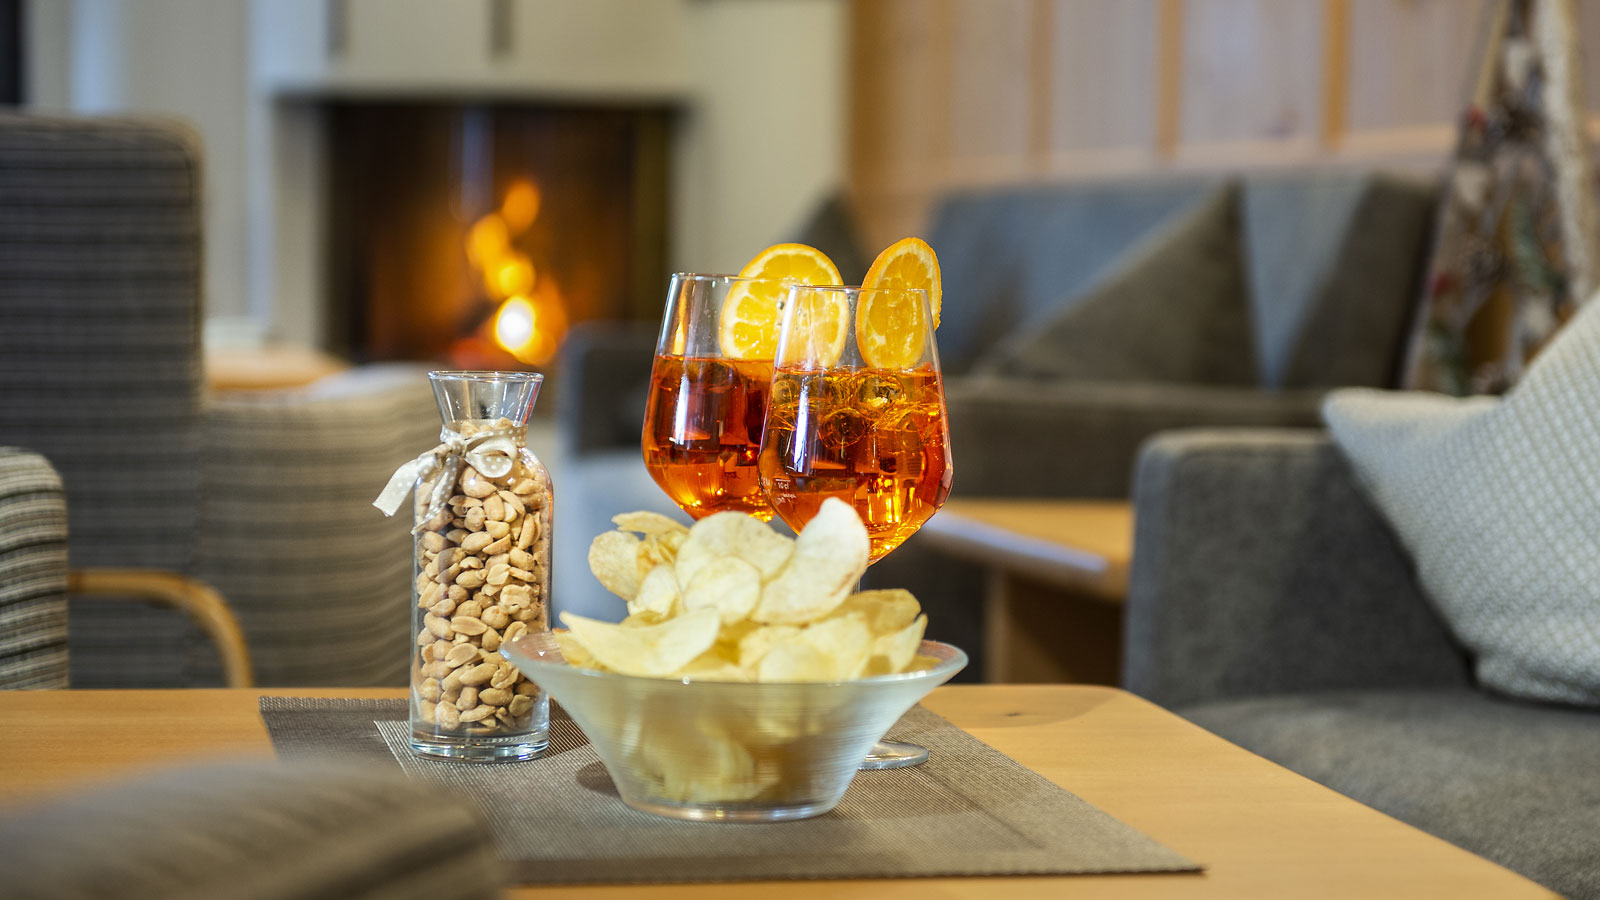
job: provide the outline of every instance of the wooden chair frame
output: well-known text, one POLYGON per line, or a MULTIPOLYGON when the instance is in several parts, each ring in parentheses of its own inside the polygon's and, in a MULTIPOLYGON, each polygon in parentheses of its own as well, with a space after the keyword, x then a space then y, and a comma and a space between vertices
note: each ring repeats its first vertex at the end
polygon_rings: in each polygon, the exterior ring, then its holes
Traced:
POLYGON ((244 636, 235 616, 225 600, 216 590, 201 581, 158 569, 69 569, 67 585, 68 594, 102 597, 123 597, 155 602, 183 611, 203 630, 216 648, 222 661, 227 686, 233 688, 254 686, 253 669, 244 636))

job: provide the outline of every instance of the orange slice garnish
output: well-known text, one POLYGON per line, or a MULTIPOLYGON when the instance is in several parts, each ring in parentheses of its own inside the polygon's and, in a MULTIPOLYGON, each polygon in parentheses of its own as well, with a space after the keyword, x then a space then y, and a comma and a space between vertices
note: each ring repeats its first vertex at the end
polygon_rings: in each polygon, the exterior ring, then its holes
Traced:
MULTIPOLYGON (((719 321, 719 345, 726 358, 762 360, 774 358, 777 346, 781 306, 785 287, 775 284, 734 283, 723 305, 719 321)), ((750 261, 739 273, 742 277, 781 280, 785 285, 800 284, 839 285, 842 281, 839 270, 825 254, 807 245, 788 243, 768 247, 750 261)))
POLYGON ((931 247, 919 238, 912 237, 896 242, 878 256, 865 277, 857 309, 855 326, 858 347, 865 363, 870 367, 897 369, 915 366, 922 359, 928 340, 928 331, 938 327, 941 301, 941 285, 938 261, 931 247), (874 292, 919 289, 927 292, 929 304, 926 308, 911 295, 874 292))
POLYGON ((850 307, 847 293, 840 290, 808 290, 801 288, 788 296, 796 305, 790 315, 789 328, 779 364, 830 367, 838 362, 844 350, 850 327, 850 307))

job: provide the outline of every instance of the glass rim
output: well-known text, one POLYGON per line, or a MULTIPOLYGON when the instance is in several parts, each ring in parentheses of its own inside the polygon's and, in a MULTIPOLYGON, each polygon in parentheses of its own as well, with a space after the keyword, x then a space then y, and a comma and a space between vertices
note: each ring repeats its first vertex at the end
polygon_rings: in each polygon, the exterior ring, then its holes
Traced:
MULTIPOLYGON (((650 684, 657 686, 715 686, 717 690, 757 691, 763 688, 782 687, 822 688, 860 686, 868 687, 926 680, 941 676, 946 680, 971 662, 965 651, 955 645, 924 639, 919 645, 919 651, 929 643, 952 652, 933 667, 904 672, 837 681, 765 681, 761 682, 698 680, 688 677, 670 678, 630 675, 613 671, 603 671, 537 657, 525 652, 520 660, 536 667, 561 668, 583 678, 650 684)), ((515 666, 518 661, 504 645, 497 653, 515 666)), ((548 631, 539 636, 548 636, 548 631)))
POLYGON ((840 292, 848 294, 861 294, 886 293, 909 295, 918 295, 931 298, 931 292, 925 288, 874 287, 869 289, 858 285, 828 285, 790 284, 786 292, 791 293, 799 290, 814 291, 840 292))
POLYGON ((675 272, 671 275, 671 279, 697 281, 723 281, 753 283, 765 283, 774 282, 787 284, 789 280, 780 278, 745 276, 734 274, 675 272))
POLYGON ((451 380, 517 383, 541 383, 545 375, 541 373, 535 373, 495 370, 430 370, 427 377, 433 382, 451 380))

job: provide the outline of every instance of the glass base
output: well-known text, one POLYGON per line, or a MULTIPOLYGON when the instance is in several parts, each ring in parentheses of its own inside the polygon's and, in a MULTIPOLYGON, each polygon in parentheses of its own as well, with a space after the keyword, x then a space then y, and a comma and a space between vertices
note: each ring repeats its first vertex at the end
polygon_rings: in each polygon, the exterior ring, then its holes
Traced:
POLYGON ((666 801, 623 798, 626 804, 641 811, 665 817, 702 822, 752 823, 786 821, 814 817, 830 811, 837 805, 838 800, 781 806, 749 806, 708 804, 702 805, 679 804, 666 801))
POLYGON ((547 734, 541 733, 526 733, 490 738, 450 738, 414 731, 410 743, 413 754, 423 757, 458 761, 486 763, 526 761, 542 757, 548 746, 547 734))
POLYGON ((922 765, 930 756, 927 748, 911 743, 895 741, 879 741, 874 746, 858 769, 863 770, 876 770, 901 768, 922 765))

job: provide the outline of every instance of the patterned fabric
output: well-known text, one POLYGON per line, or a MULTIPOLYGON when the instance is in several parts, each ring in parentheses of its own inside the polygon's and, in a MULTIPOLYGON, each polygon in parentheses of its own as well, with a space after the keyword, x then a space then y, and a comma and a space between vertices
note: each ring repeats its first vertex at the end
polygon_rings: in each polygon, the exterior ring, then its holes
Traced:
MULTIPOLYGON (((372 507, 372 500, 398 465, 437 443, 440 421, 424 368, 407 364, 358 368, 299 390, 227 393, 211 401, 205 417, 200 572, 231 602, 250 645, 258 683, 277 685, 365 685, 406 683, 412 560, 409 505, 391 520, 372 507)), ((216 656, 208 651, 195 654, 190 667, 197 677, 215 678, 216 656)))
MULTIPOLYGON (((23 445, 47 456, 61 473, 68 494, 74 566, 135 566, 192 573, 198 495, 200 247, 198 156, 188 135, 169 126, 121 120, 86 120, 0 113, 0 385, 0 443, 23 445)), ((184 657, 205 639, 180 614, 116 600, 82 600, 72 606, 73 683, 80 687, 127 685, 174 686, 185 684, 184 657)))
POLYGON ((1597 205, 1580 72, 1576 4, 1505 0, 1489 14, 1474 97, 1461 115, 1453 166, 1438 214, 1440 225, 1430 257, 1402 385, 1408 389, 1440 391, 1459 395, 1503 392, 1521 378, 1529 362, 1600 285, 1600 209, 1597 205))
POLYGON ((0 447, 0 689, 34 688, 55 689, 68 687, 66 578, 67 572, 67 519, 64 493, 60 478, 42 457, 13 448, 0 447))
POLYGON ((1037 378, 1231 385, 1255 385, 1257 376, 1248 289, 1241 245, 1238 184, 1230 184, 1218 189, 1200 205, 1140 243, 1116 262, 1113 271, 1085 294, 1059 303, 1060 311, 1043 322, 1030 323, 977 362, 976 371, 1037 378))
POLYGON ((487 829, 468 802, 396 775, 360 768, 253 763, 183 769, 76 796, 50 798, 46 804, 0 816, 0 844, 7 859, 6 896, 64 900, 93 897, 127 900, 412 900, 471 900, 498 897, 505 873, 487 829))
POLYGON ((1337 392, 1324 409, 1332 433, 1416 562, 1422 584, 1456 635, 1475 656, 1476 675, 1485 686, 1517 697, 1600 706, 1600 429, 1600 305, 1589 305, 1570 322, 1504 400, 1356 390, 1337 392))

